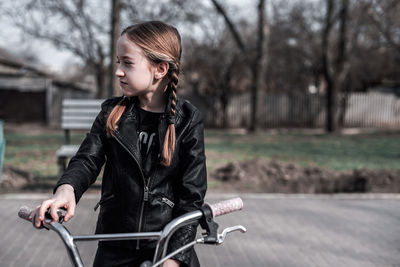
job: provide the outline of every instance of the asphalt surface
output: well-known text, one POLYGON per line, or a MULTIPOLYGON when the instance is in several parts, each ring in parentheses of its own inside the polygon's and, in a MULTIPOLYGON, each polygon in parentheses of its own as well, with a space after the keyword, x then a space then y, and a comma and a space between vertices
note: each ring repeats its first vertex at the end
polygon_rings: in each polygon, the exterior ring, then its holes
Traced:
MULTIPOLYGON (((223 266, 239 267, 248 266, 363 266, 383 266, 400 267, 400 194, 388 195, 335 195, 331 196, 305 195, 258 195, 239 195, 243 198, 245 206, 244 210, 217 218, 221 230, 226 227, 238 224, 244 225, 249 231, 244 234, 236 232, 227 236, 225 244, 218 246, 208 246, 200 245, 196 248, 201 264, 206 267, 223 266)), ((29 223, 18 218, 16 213, 21 205, 35 207, 46 195, 19 194, 15 195, 0 195, 0 267, 45 266, 71 266, 62 242, 54 232, 43 230, 35 230, 29 223)), ((65 225, 75 235, 93 234, 98 211, 94 213, 93 208, 98 199, 98 195, 87 195, 79 203, 75 217, 65 225)), ((93 242, 77 243, 85 265, 91 266, 97 244, 93 242)), ((220 194, 207 196, 207 201, 211 203, 234 196, 220 194)))

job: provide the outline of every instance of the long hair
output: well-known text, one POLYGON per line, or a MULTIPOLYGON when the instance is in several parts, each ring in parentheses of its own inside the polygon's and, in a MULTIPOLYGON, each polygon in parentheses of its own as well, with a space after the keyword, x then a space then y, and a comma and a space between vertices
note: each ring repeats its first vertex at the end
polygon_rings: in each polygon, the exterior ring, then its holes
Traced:
MULTIPOLYGON (((168 89, 170 95, 169 108, 169 117, 174 118, 176 110, 176 105, 177 97, 176 92, 179 79, 180 65, 180 59, 182 51, 181 46, 181 39, 179 33, 175 27, 169 25, 159 21, 151 21, 132 25, 126 28, 122 31, 121 36, 126 35, 128 39, 141 48, 149 61, 155 64, 162 62, 167 62, 169 66, 167 77, 169 78, 168 89)), ((175 130, 174 119, 168 119, 169 123, 162 148, 162 158, 161 165, 169 166, 171 162, 173 153, 175 149, 175 130)), ((128 101, 124 97, 114 108, 111 112, 106 125, 107 133, 112 136, 116 129, 116 125, 125 109, 128 101)))

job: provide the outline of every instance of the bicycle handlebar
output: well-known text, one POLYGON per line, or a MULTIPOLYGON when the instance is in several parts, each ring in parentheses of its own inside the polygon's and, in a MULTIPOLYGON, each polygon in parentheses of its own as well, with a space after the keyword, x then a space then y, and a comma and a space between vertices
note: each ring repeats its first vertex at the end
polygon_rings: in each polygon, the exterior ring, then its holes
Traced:
MULTIPOLYGON (((235 198, 223 201, 217 203, 211 204, 206 203, 210 208, 212 210, 213 218, 243 209, 243 203, 242 199, 238 197, 239 198, 235 198)), ((32 222, 33 218, 31 215, 34 210, 29 208, 30 207, 22 206, 19 210, 17 215, 21 218, 26 220, 32 222)))
POLYGON ((23 219, 30 221, 32 221, 32 218, 30 217, 33 210, 25 206, 23 206, 19 209, 18 214, 18 216, 23 219))
MULTIPOLYGON (((25 206, 22 206, 19 210, 18 215, 19 217, 28 221, 31 222, 34 227, 34 228, 39 229, 46 228, 44 229, 50 230, 49 228, 49 224, 53 221, 52 217, 50 214, 50 209, 46 212, 45 213, 45 218, 41 225, 38 227, 35 226, 35 218, 37 214, 34 213, 35 210, 25 206)), ((63 224, 66 211, 66 209, 64 208, 60 208, 56 210, 59 217, 59 218, 58 222, 63 224)))
POLYGON ((243 203, 242 199, 238 197, 239 198, 235 198, 223 201, 213 204, 208 204, 211 209, 213 214, 213 218, 226 214, 236 211, 240 211, 243 207, 243 203))
MULTIPOLYGON (((246 229, 242 226, 238 226, 227 228, 221 234, 217 234, 218 224, 214 222, 213 218, 232 212, 241 210, 243 207, 243 201, 239 198, 235 198, 212 204, 206 203, 201 209, 187 213, 173 220, 164 227, 161 232, 108 234, 85 236, 72 236, 62 224, 65 210, 61 209, 57 210, 59 217, 59 221, 53 224, 51 216, 48 210, 45 214, 45 219, 39 228, 56 231, 65 244, 72 263, 77 267, 83 267, 83 265, 75 241, 100 240, 117 240, 140 239, 148 239, 150 238, 158 240, 157 246, 153 262, 157 262, 154 266, 158 266, 171 256, 198 243, 209 244, 221 244, 224 240, 227 233, 238 230, 245 233, 246 229), (185 246, 166 256, 166 251, 170 237, 178 228, 194 222, 199 221, 202 228, 206 231, 200 239, 196 240, 185 246)), ((32 222, 35 228, 38 228, 34 224, 36 214, 35 210, 24 206, 19 209, 18 216, 23 219, 32 222)))

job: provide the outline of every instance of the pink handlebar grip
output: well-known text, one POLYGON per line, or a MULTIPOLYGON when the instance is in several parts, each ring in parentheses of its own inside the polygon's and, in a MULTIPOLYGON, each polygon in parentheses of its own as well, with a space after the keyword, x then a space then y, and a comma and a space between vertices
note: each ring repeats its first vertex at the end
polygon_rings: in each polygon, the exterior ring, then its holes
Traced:
POLYGON ((226 214, 232 212, 241 210, 243 207, 243 203, 242 199, 238 197, 239 198, 228 199, 230 200, 221 201, 221 202, 209 205, 213 213, 213 216, 214 218, 218 216, 226 214))
POLYGON ((30 216, 33 210, 25 206, 24 206, 19 209, 18 216, 23 219, 30 221, 32 221, 32 217, 31 219, 30 216))

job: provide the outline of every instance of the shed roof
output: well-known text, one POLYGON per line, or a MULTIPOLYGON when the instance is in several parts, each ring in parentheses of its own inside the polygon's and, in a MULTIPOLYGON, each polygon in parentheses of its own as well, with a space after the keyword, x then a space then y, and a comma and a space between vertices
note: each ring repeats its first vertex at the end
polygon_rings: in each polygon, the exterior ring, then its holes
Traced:
POLYGON ((62 88, 70 88, 75 90, 91 92, 90 88, 84 84, 75 82, 66 81, 54 74, 42 69, 42 68, 14 55, 5 49, 0 47, 0 89, 11 89, 21 91, 42 91, 46 90, 46 80, 50 79, 53 83, 62 88))
POLYGON ((0 47, 0 63, 1 67, 0 71, 1 75, 8 75, 6 74, 15 75, 22 73, 22 74, 28 71, 33 73, 34 74, 42 76, 52 76, 52 74, 40 68, 40 67, 25 60, 16 56, 5 49, 0 47))

